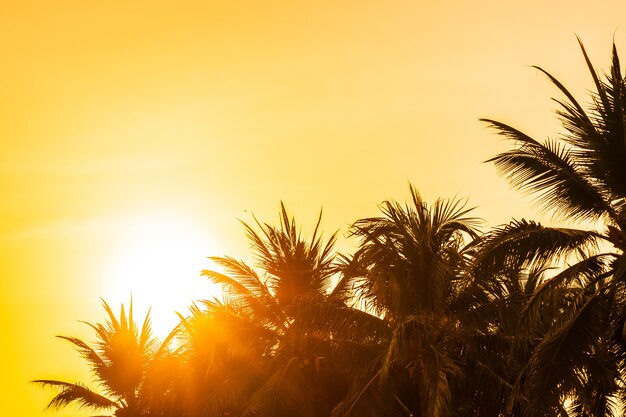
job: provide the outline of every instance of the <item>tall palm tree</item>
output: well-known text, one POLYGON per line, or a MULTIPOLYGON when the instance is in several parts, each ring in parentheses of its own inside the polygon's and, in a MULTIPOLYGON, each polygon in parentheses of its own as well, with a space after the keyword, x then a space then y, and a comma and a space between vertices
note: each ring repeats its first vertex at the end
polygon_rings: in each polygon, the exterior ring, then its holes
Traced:
POLYGON ((368 308, 386 322, 389 329, 388 338, 383 340, 380 354, 357 377, 347 397, 335 411, 336 416, 379 416, 383 415, 444 416, 450 412, 452 388, 462 375, 458 360, 449 349, 455 342, 460 324, 457 313, 459 297, 466 288, 462 272, 467 260, 466 243, 477 237, 478 219, 468 216, 469 211, 459 200, 437 200, 431 207, 424 202, 418 192, 411 186, 411 203, 403 205, 397 202, 385 201, 381 208, 383 216, 359 220, 352 226, 352 234, 361 239, 359 248, 344 270, 368 308))
POLYGON ((583 416, 613 415, 617 398, 624 400, 624 377, 626 373, 625 331, 626 327, 626 260, 623 255, 626 244, 626 81, 621 73, 619 57, 614 44, 610 72, 602 77, 594 69, 582 44, 579 40, 582 52, 595 86, 587 111, 558 80, 541 68, 535 67, 547 76, 565 98, 555 100, 561 106, 557 113, 564 130, 558 137, 541 142, 506 124, 488 119, 482 119, 515 144, 513 148, 488 160, 518 189, 534 195, 546 211, 582 224, 596 225, 598 229, 546 227, 534 221, 516 220, 494 231, 484 242, 482 255, 477 258, 472 268, 475 273, 489 275, 513 267, 528 267, 537 262, 564 262, 562 271, 541 285, 530 300, 525 312, 527 318, 535 318, 554 306, 553 289, 565 285, 570 289, 567 304, 559 318, 552 321, 545 336, 533 351, 527 367, 516 383, 516 390, 528 403, 528 413, 564 415, 564 406, 569 404, 571 414, 583 416))
POLYGON ((117 417, 154 416, 162 415, 166 410, 154 409, 150 389, 145 377, 151 365, 168 354, 167 348, 173 334, 160 344, 152 334, 148 312, 140 328, 133 319, 132 300, 128 313, 122 304, 118 318, 106 302, 101 300, 108 317, 104 324, 99 323, 95 324, 86 323, 96 332, 97 340, 94 347, 75 337, 57 336, 73 344, 90 366, 95 381, 104 391, 99 393, 82 384, 49 379, 40 379, 32 382, 60 391, 48 404, 48 408, 59 409, 73 404, 93 411, 108 412, 117 417))

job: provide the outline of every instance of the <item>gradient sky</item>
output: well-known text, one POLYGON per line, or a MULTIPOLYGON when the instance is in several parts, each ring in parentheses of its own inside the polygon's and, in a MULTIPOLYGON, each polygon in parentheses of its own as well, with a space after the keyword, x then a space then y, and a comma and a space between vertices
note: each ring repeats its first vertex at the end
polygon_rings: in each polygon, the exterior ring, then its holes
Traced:
POLYGON ((591 86, 574 34, 581 36, 596 67, 608 69, 612 40, 625 53, 625 2, 519 1, 257 1, 146 1, 22 0, 3 4, 0 21, 0 328, 2 332, 0 348, 0 415, 28 417, 39 416, 51 394, 26 383, 35 378, 85 379, 87 372, 71 347, 54 334, 76 335, 92 341, 92 336, 78 320, 97 321, 103 318, 99 296, 116 306, 132 297, 141 312, 152 304, 156 330, 163 332, 192 299, 209 298, 217 293, 197 273, 210 265, 205 256, 229 254, 241 259, 250 256, 239 219, 251 221, 253 212, 261 219, 276 222, 280 199, 304 226, 313 226, 319 207, 324 207, 324 227, 328 234, 362 217, 377 214, 377 204, 386 199, 406 199, 410 180, 428 201, 455 195, 466 198, 493 227, 513 217, 538 218, 536 210, 498 178, 493 167, 481 162, 508 146, 477 120, 485 116, 510 123, 540 138, 555 135, 553 88, 530 64, 547 68, 581 98, 591 86))

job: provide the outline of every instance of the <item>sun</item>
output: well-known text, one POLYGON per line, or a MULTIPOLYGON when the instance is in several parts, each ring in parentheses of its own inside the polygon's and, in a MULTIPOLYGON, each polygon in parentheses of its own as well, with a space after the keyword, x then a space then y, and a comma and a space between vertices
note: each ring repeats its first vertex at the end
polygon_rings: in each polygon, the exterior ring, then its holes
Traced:
POLYGON ((105 274, 105 287, 108 294, 104 296, 111 304, 128 303, 132 294, 133 306, 137 313, 143 312, 142 316, 136 315, 138 321, 143 319, 143 314, 151 309, 152 326, 156 335, 162 337, 168 334, 178 322, 177 312, 185 314, 189 305, 195 300, 219 298, 221 293, 220 289, 199 274, 202 269, 209 269, 215 267, 207 257, 216 254, 215 245, 205 233, 187 217, 170 213, 159 213, 150 215, 143 215, 126 221, 117 246, 113 252, 105 274))

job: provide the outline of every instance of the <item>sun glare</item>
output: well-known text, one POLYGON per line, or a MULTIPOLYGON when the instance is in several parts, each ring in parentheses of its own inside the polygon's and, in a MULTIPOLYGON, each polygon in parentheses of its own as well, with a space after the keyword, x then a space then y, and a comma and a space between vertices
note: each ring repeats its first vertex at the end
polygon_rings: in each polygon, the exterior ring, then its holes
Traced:
POLYGON ((151 308, 152 327, 156 335, 163 337, 178 323, 176 312, 186 313, 188 306, 195 300, 220 297, 220 289, 200 276, 200 270, 213 267, 207 257, 216 253, 211 241, 194 224, 183 217, 169 214, 158 214, 130 220, 120 238, 119 246, 115 249, 105 275, 107 293, 104 297, 111 303, 128 303, 132 294, 134 310, 143 316, 136 315, 137 320, 141 320, 146 311, 151 308))

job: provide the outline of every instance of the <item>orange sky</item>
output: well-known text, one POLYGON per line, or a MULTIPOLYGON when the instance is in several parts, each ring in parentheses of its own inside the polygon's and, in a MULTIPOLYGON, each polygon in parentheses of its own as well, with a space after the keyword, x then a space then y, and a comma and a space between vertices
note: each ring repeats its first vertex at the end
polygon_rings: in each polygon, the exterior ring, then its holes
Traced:
POLYGON ((550 97, 556 93, 544 78, 526 65, 538 64, 551 71, 580 96, 591 86, 574 35, 580 34, 597 66, 608 69, 612 39, 625 53, 624 2, 525 1, 505 6, 501 1, 319 1, 315 2, 275 1, 21 1, 4 3, 0 17, 0 311, 1 415, 38 417, 51 394, 26 383, 33 378, 85 378, 85 370, 69 345, 53 338, 57 334, 93 337, 77 320, 101 320, 100 295, 116 305, 132 296, 139 306, 153 305, 156 328, 167 326, 192 298, 209 298, 215 293, 196 272, 210 265, 203 257, 210 255, 248 256, 247 244, 237 218, 250 221, 252 211, 263 220, 275 221, 281 198, 304 225, 311 226, 320 207, 324 206, 326 233, 345 228, 356 218, 377 214, 376 204, 387 198, 405 199, 410 180, 429 201, 439 196, 467 196, 492 226, 514 217, 536 217, 525 200, 512 193, 484 160, 507 146, 477 121, 482 116, 509 122, 542 138, 555 133, 550 97))

